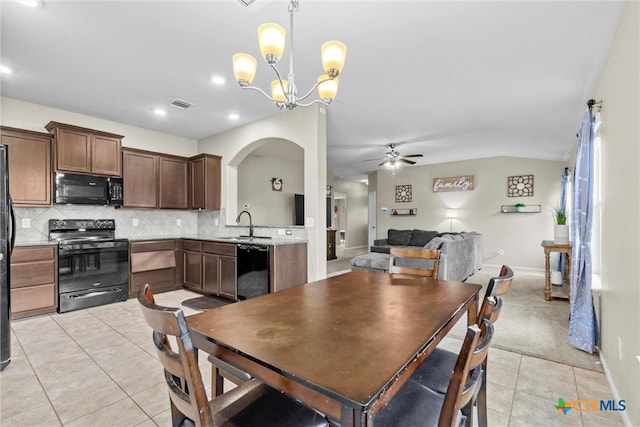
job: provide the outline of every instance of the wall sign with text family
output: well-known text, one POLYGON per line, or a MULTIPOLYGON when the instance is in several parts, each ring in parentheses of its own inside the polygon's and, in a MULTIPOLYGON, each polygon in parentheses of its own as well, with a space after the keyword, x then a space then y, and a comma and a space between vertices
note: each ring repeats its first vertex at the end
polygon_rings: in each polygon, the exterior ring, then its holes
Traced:
POLYGON ((472 175, 470 176, 463 176, 449 177, 435 178, 433 181, 433 192, 441 192, 464 191, 474 191, 474 176, 472 175))

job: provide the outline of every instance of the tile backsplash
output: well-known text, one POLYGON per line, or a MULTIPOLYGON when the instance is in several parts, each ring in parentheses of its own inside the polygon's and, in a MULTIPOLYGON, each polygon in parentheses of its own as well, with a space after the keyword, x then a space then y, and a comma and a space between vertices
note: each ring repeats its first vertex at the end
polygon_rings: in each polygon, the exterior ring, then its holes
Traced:
MULTIPOLYGON (((116 238, 140 239, 148 237, 149 239, 206 236, 226 236, 248 233, 248 227, 238 226, 234 223, 227 227, 225 223, 225 210, 215 211, 204 211, 157 209, 117 209, 107 206, 81 205, 55 205, 45 208, 15 208, 17 225, 16 244, 47 241, 48 237, 48 219, 116 219, 116 238)), ((261 230, 255 235, 301 239, 307 239, 307 230, 303 227, 284 226, 280 227, 267 227, 255 226, 261 230), (284 229, 291 230, 292 234, 284 236, 278 235, 278 229, 284 229)))

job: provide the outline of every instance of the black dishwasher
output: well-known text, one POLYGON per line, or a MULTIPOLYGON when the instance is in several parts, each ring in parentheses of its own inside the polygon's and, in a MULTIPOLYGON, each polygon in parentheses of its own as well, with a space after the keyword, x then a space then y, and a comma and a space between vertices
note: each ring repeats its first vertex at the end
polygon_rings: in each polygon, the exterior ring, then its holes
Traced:
POLYGON ((269 293, 269 266, 270 262, 269 257, 269 246, 264 245, 246 244, 237 244, 237 296, 238 300, 245 300, 269 293))

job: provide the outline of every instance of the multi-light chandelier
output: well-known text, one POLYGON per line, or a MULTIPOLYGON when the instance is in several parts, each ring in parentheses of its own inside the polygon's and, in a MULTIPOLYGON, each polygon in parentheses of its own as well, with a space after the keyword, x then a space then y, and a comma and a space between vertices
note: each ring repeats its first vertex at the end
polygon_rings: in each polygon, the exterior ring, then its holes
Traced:
POLYGON ((346 45, 338 41, 329 41, 324 43, 321 48, 322 62, 325 74, 320 75, 312 88, 303 96, 298 96, 293 69, 293 17, 299 6, 299 0, 291 0, 288 9, 290 16, 290 28, 289 41, 291 50, 290 55, 289 73, 285 81, 276 67, 277 61, 281 58, 284 50, 286 34, 285 29, 278 24, 268 23, 260 25, 258 29, 258 38, 261 54, 269 65, 276 73, 277 79, 271 82, 271 96, 260 88, 251 85, 255 77, 257 61, 253 56, 245 53, 238 53, 233 56, 233 68, 235 79, 243 89, 252 89, 256 90, 272 101, 281 109, 285 108, 290 109, 300 106, 308 106, 315 103, 330 104, 336 96, 338 87, 338 76, 344 65, 346 54, 346 45), (319 99, 306 103, 301 102, 308 98, 317 87, 319 99))

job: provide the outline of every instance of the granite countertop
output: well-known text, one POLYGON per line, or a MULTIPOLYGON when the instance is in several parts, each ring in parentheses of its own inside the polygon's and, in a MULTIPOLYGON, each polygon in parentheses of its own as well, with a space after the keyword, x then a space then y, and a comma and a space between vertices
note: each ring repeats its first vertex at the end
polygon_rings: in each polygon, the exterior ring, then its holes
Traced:
POLYGON ((286 237, 279 237, 265 238, 255 237, 252 239, 248 237, 217 236, 203 235, 199 235, 194 235, 171 236, 163 235, 150 235, 130 237, 129 241, 146 241, 153 240, 176 239, 180 238, 185 239, 208 241, 226 243, 231 243, 256 244, 276 246, 285 245, 304 243, 308 243, 306 239, 286 237))
POLYGON ((46 238, 44 237, 40 239, 17 240, 16 239, 15 246, 17 247, 30 246, 51 245, 56 245, 59 243, 56 241, 50 241, 46 238))

